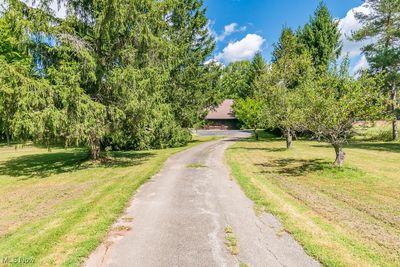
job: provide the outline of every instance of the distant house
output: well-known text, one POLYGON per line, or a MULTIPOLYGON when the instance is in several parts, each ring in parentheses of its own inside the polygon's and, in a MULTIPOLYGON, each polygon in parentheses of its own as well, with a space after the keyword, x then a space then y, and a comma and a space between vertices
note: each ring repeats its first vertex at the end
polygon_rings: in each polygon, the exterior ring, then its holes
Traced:
POLYGON ((209 129, 238 129, 238 120, 236 117, 232 108, 234 101, 231 99, 225 99, 217 108, 210 110, 208 114, 205 119, 206 119, 207 123, 206 128, 209 129))

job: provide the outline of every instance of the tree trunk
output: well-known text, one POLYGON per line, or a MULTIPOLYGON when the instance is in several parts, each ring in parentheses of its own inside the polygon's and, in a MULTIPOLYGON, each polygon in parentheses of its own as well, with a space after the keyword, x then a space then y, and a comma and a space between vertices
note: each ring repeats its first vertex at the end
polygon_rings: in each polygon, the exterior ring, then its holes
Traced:
POLYGON ((285 135, 286 141, 287 150, 288 148, 289 150, 292 146, 292 141, 293 137, 291 131, 289 130, 287 130, 285 135))
POLYGON ((90 148, 90 158, 93 160, 98 160, 100 155, 100 145, 99 143, 97 144, 92 144, 90 148))
POLYGON ((297 140, 297 137, 296 132, 293 132, 292 134, 292 138, 293 140, 297 140))
POLYGON ((393 140, 396 141, 399 139, 398 130, 397 119, 395 119, 395 121, 394 119, 392 123, 393 135, 393 140))
POLYGON ((6 134, 7 145, 10 146, 10 135, 8 130, 7 129, 5 134, 6 134))
POLYGON ((253 131, 254 131, 255 138, 258 142, 259 139, 259 136, 257 132, 257 131, 256 127, 253 131))
POLYGON ((336 159, 334 163, 334 165, 336 165, 340 167, 344 165, 343 164, 345 159, 345 152, 343 150, 342 146, 339 144, 334 144, 333 146, 335 150, 336 155, 336 159))
POLYGON ((399 136, 398 131, 397 118, 396 114, 397 106, 397 89, 395 83, 392 87, 391 95, 392 105, 392 112, 394 116, 395 116, 393 121, 392 122, 392 128, 393 140, 396 141, 398 140, 399 136))
POLYGON ((100 156, 100 140, 93 131, 90 135, 89 141, 90 157, 93 160, 98 160, 100 156))

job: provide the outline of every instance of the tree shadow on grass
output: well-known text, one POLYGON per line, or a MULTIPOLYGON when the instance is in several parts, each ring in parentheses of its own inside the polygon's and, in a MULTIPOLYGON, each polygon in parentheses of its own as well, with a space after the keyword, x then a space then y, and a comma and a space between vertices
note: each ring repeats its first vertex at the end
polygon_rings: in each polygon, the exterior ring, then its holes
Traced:
POLYGON ((275 173, 287 176, 301 176, 310 173, 321 171, 327 168, 332 168, 332 164, 322 159, 301 160, 297 159, 290 158, 286 159, 279 159, 268 162, 257 164, 256 165, 262 168, 261 173, 275 173))
MULTIPOLYGON (((391 152, 400 153, 400 143, 378 142, 352 142, 347 144, 346 145, 345 143, 344 148, 359 149, 371 150, 380 151, 391 152)), ((315 144, 310 146, 315 147, 327 147, 331 148, 332 147, 326 144, 315 144)))
POLYGON ((46 152, 41 154, 27 155, 17 157, 7 161, 0 165, 0 174, 8 175, 14 177, 23 177, 23 180, 35 177, 44 178, 51 175, 77 171, 79 170, 97 167, 127 167, 140 164, 147 160, 154 155, 153 153, 132 151, 122 152, 114 152, 110 153, 111 157, 108 157, 98 162, 95 162, 88 160, 88 156, 86 151, 82 150, 83 151, 51 152, 46 152))
POLYGON ((271 137, 260 137, 258 140, 253 136, 245 138, 240 138, 240 139, 236 141, 245 142, 276 142, 280 142, 285 141, 285 139, 281 137, 275 137, 277 136, 271 137))
POLYGON ((115 152, 111 152, 109 156, 103 158, 101 164, 104 167, 128 167, 142 164, 143 163, 151 158, 155 156, 155 154, 151 152, 137 151, 113 151, 115 152))
POLYGON ((0 142, 0 148, 5 147, 11 147, 14 145, 12 144, 8 145, 8 144, 4 142, 0 142))
POLYGON ((0 173, 14 177, 25 176, 30 178, 35 176, 43 178, 55 174, 66 172, 70 172, 78 170, 82 168, 82 163, 88 158, 85 152, 70 152, 54 152, 56 153, 46 152, 41 154, 27 155, 17 157, 7 161, 0 165, 0 173))
POLYGON ((349 148, 360 149, 373 150, 380 151, 393 152, 400 153, 400 143, 386 143, 380 142, 375 143, 371 142, 365 143, 360 143, 356 142, 358 143, 350 143, 345 146, 345 147, 349 148))
POLYGON ((228 149, 233 150, 250 150, 256 151, 256 150, 260 151, 273 152, 282 152, 287 151, 287 148, 283 147, 278 147, 274 148, 268 147, 244 147, 240 146, 238 147, 232 147, 228 149))

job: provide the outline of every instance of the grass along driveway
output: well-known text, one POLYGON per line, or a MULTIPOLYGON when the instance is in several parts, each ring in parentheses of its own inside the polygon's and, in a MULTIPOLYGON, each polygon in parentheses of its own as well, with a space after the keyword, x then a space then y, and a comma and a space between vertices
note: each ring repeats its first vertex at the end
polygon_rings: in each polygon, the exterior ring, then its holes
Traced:
POLYGON ((258 142, 251 140, 236 143, 225 153, 233 174, 248 196, 254 200, 258 209, 265 209, 278 216, 290 233, 305 247, 306 251, 327 266, 400 266, 400 143, 354 143, 346 146, 347 162, 344 169, 333 168, 331 164, 334 158, 333 147, 321 143, 306 141, 296 141, 292 150, 286 151, 284 141, 278 139, 269 138, 258 142))
MULTIPOLYGON (((86 161, 86 151, 79 149, 53 149, 52 153, 45 149, 29 146, 22 148, 7 147, 3 145, 0 149, 0 208, 1 212, 0 221, 0 267, 3 263, 3 257, 29 259, 33 258, 36 262, 27 265, 42 266, 79 266, 82 261, 99 243, 106 234, 114 221, 123 211, 125 206, 136 189, 149 178, 160 170, 165 160, 173 154, 188 147, 136 152, 115 152, 110 154, 109 160, 102 163, 93 163, 86 161)), ((189 146, 211 139, 203 137, 192 142, 189 146)))

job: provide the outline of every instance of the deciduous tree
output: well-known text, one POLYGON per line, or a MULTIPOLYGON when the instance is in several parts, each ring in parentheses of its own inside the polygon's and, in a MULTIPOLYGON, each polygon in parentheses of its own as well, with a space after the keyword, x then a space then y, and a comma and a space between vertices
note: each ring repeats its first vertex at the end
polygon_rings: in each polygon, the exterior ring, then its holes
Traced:
POLYGON ((374 120, 381 114, 383 101, 379 89, 380 87, 379 80, 365 73, 358 79, 349 76, 345 60, 340 71, 333 70, 313 81, 306 82, 303 86, 307 100, 304 105, 306 114, 306 127, 318 137, 327 141, 333 146, 336 156, 334 164, 342 167, 345 159, 345 154, 343 146, 353 134, 352 129, 355 122, 361 120, 374 120))
POLYGON ((307 52, 300 54, 298 41, 292 30, 288 28, 283 28, 278 44, 274 44, 273 63, 270 68, 261 75, 256 81, 257 93, 264 104, 264 113, 263 117, 267 125, 271 127, 280 129, 286 139, 287 148, 291 148, 293 137, 295 131, 304 129, 304 101, 299 90, 300 85, 305 81, 312 78, 313 73, 311 59, 307 52))
POLYGON ((237 99, 234 104, 233 108, 236 116, 243 124, 244 127, 253 130, 256 140, 260 139, 259 138, 257 131, 258 128, 263 127, 263 121, 262 117, 263 113, 263 104, 261 100, 252 98, 248 98, 244 99, 237 99))

